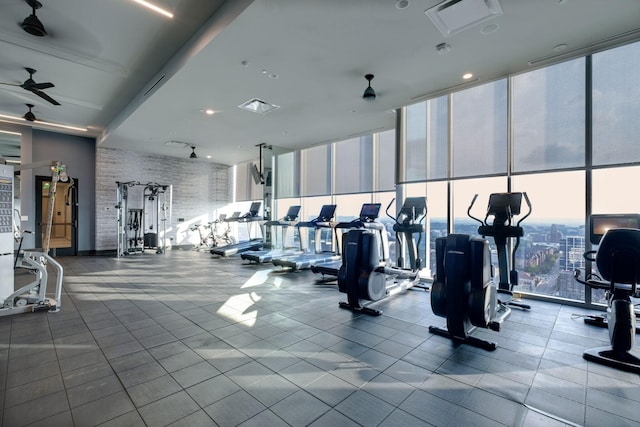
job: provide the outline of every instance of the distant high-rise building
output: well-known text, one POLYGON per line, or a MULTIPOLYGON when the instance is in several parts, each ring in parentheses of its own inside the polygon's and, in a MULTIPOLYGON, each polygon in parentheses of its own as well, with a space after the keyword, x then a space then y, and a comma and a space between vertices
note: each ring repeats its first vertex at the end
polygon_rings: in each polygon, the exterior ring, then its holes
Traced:
POLYGON ((562 239, 562 234, 557 225, 556 224, 552 224, 549 232, 547 238, 547 242, 552 243, 560 243, 562 239))
POLYGON ((561 271, 572 271, 578 268, 584 268, 585 262, 583 255, 585 250, 585 238, 582 236, 568 236, 561 239, 559 248, 561 252, 559 263, 559 267, 561 271))

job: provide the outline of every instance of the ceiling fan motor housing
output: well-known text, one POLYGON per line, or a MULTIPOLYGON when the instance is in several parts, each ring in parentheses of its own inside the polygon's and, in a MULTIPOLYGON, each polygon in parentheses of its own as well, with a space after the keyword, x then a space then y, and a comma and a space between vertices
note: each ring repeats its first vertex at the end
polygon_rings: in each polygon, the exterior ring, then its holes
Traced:
POLYGON ((32 14, 25 18, 21 25, 25 32, 38 37, 42 37, 48 35, 42 23, 37 17, 34 10, 41 8, 42 4, 36 0, 26 0, 27 4, 32 8, 32 14))

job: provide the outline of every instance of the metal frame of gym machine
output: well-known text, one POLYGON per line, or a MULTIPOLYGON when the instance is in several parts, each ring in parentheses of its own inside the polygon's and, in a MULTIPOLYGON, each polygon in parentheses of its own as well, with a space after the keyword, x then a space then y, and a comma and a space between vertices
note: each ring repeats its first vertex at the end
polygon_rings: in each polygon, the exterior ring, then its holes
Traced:
POLYGON ((15 166, 0 165, 0 272, 3 278, 0 284, 0 316, 39 311, 59 312, 61 308, 61 295, 63 280, 63 267, 48 254, 55 201, 57 182, 65 182, 70 179, 66 172, 66 167, 57 161, 46 161, 15 166), (14 260, 14 243, 20 234, 19 224, 13 224, 14 202, 14 171, 31 169, 42 166, 50 166, 52 174, 52 179, 49 191, 49 206, 42 251, 25 251, 14 260), (30 269, 35 273, 36 279, 16 290, 14 272, 15 267, 30 269), (48 271, 46 265, 51 265, 56 273, 56 285, 53 298, 47 298, 48 271))
POLYGON ((151 182, 145 184, 137 181, 130 181, 124 182, 116 181, 117 188, 116 192, 117 232, 117 257, 139 253, 144 253, 146 249, 155 246, 155 254, 162 254, 166 248, 166 212, 167 208, 166 193, 171 187, 170 185, 151 182), (142 197, 142 207, 129 208, 129 189, 135 186, 143 186, 142 197), (133 226, 131 215, 138 216, 138 223, 133 226), (154 202, 155 208, 147 209, 148 202, 154 202), (136 227, 134 236, 130 236, 128 231, 136 227), (146 215, 152 216, 150 221, 146 220, 146 215), (154 245, 152 239, 155 235, 155 241, 154 245), (146 233, 152 230, 156 232, 146 233), (162 224, 162 230, 159 229, 162 224))

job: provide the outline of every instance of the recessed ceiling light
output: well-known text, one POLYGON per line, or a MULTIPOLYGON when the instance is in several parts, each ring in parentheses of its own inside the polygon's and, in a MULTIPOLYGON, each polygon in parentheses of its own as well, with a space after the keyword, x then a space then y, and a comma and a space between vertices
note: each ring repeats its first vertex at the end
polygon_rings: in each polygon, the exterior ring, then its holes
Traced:
POLYGON ((214 114, 214 110, 210 109, 207 109, 204 111, 206 115, 212 115, 214 114))
POLYGON ((465 73, 462 76, 463 79, 468 80, 472 78, 473 76, 473 74, 469 72, 465 73))
POLYGON ((409 0, 398 0, 396 3, 395 7, 400 10, 408 7, 410 3, 409 0))
POLYGON ((495 32, 499 29, 499 25, 494 23, 495 24, 489 24, 485 26, 480 30, 481 34, 485 34, 483 35, 490 34, 495 32))
POLYGON ((135 2, 147 8, 165 16, 171 18, 173 18, 174 15, 170 12, 166 11, 168 10, 163 9, 156 5, 144 0, 132 0, 135 2))
POLYGON ((559 44, 553 47, 553 51, 556 52, 561 52, 565 50, 568 46, 567 44, 561 43, 563 44, 559 44))
POLYGON ((212 156, 210 155, 206 155, 207 160, 208 159, 211 159, 212 156))
POLYGON ((273 73, 269 75, 269 78, 274 79, 276 79, 280 76, 276 73, 273 73))

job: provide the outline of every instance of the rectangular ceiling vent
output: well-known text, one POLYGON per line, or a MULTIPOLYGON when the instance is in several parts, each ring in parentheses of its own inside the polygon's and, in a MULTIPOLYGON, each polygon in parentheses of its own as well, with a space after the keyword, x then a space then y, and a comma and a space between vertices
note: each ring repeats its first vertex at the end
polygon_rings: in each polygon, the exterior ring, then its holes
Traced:
POLYGON ((502 15, 502 10, 498 0, 447 0, 425 11, 425 13, 444 36, 448 37, 500 15, 502 15))
POLYGON ((280 108, 279 106, 272 104, 256 98, 253 98, 239 105, 238 107, 245 110, 261 114, 265 114, 276 109, 280 108))
POLYGON ((164 143, 166 144, 164 145, 172 147, 185 148, 191 146, 188 143, 174 140, 171 140, 164 143))

